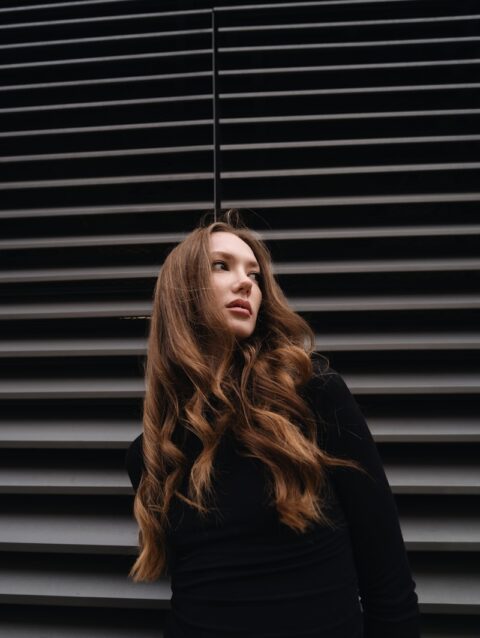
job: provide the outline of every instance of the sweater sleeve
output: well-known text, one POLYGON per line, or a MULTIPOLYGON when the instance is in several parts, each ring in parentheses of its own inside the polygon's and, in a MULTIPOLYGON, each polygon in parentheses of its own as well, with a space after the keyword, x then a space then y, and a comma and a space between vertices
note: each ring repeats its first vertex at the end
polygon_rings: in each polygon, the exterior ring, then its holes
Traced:
POLYGON ((137 491, 142 475, 144 469, 143 452, 142 448, 143 438, 143 434, 140 434, 130 445, 126 452, 124 464, 130 479, 133 488, 135 492, 137 491))
POLYGON ((333 468, 329 472, 334 489, 344 512, 349 528, 357 571, 364 622, 364 638, 420 638, 420 620, 416 584, 413 579, 400 526, 397 508, 377 447, 360 408, 340 374, 331 368, 325 379, 314 382, 314 395, 315 407, 327 423, 322 428, 321 445, 329 454, 358 461, 370 476, 355 469, 343 468, 333 468))

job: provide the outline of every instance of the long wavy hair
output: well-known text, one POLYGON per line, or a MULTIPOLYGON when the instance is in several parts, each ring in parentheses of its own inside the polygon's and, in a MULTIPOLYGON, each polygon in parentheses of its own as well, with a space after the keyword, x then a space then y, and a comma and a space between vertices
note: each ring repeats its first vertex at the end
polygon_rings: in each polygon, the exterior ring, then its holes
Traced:
MULTIPOLYGON (((291 309, 273 274, 269 250, 256 233, 245 226, 238 210, 230 209, 216 222, 208 223, 204 215, 197 228, 171 251, 165 260, 155 286, 145 369, 146 386, 143 407, 143 451, 144 471, 134 499, 133 512, 139 527, 139 554, 129 573, 135 582, 150 582, 169 572, 167 549, 168 512, 173 497, 183 500, 204 518, 211 510, 207 501, 213 496, 213 461, 222 436, 228 427, 249 456, 258 458, 267 468, 267 486, 271 504, 275 505, 280 520, 298 533, 304 533, 312 522, 333 525, 325 510, 328 497, 327 467, 335 466, 363 469, 356 462, 330 456, 318 446, 317 417, 300 391, 315 373, 312 357, 316 336, 306 321, 291 309), (210 284, 212 267, 209 246, 210 234, 221 231, 233 233, 251 247, 260 267, 262 299, 254 332, 247 338, 239 339, 226 325, 210 284), (187 430, 200 440, 202 449, 191 466, 181 444, 187 430), (180 493, 180 488, 186 471, 189 475, 187 494, 180 493)), ((319 356, 326 361, 324 373, 328 375, 328 359, 319 356)))

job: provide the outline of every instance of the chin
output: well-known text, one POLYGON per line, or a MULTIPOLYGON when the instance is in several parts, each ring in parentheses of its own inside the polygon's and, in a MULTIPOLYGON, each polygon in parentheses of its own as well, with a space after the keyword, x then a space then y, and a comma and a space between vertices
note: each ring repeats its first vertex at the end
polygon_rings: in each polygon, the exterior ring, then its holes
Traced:
POLYGON ((253 331, 245 331, 233 330, 234 335, 239 339, 243 339, 247 338, 251 335, 253 331))
POLYGON ((232 331, 236 337, 240 339, 244 339, 250 337, 254 331, 254 327, 246 327, 232 326, 232 331))

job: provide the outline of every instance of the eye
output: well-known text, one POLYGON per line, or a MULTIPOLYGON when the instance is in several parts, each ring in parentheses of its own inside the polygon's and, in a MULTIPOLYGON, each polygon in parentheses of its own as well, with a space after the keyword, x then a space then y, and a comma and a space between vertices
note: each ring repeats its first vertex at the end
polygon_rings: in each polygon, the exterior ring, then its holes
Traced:
MULTIPOLYGON (((255 279, 256 282, 259 283, 262 277, 261 272, 257 271, 252 271, 254 272, 249 273, 249 275, 253 275, 255 279)), ((212 268, 213 268, 218 265, 221 265, 228 268, 228 265, 223 261, 217 260, 212 263, 212 268)))

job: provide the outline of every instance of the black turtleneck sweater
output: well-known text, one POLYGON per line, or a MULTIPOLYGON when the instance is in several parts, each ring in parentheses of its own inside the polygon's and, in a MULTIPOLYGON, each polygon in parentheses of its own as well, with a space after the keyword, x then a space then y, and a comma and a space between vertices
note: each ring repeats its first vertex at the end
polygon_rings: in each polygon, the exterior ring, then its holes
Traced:
MULTIPOLYGON (((241 455, 242 447, 230 431, 222 438, 214 463, 217 512, 204 522, 190 506, 176 497, 172 502, 167 550, 172 592, 171 607, 164 633, 165 638, 420 638, 418 601, 399 523, 397 509, 377 448, 361 410, 340 374, 330 367, 326 376, 315 375, 301 393, 327 424, 318 426, 318 444, 330 454, 358 461, 369 473, 372 478, 354 469, 334 468, 327 471, 331 494, 328 512, 337 527, 313 525, 307 533, 299 534, 279 521, 275 507, 268 504, 265 491, 265 468, 259 460, 241 455)), ((137 490, 143 470, 142 439, 141 435, 131 443, 126 455, 126 466, 133 488, 137 490)), ((197 437, 185 447, 191 463, 200 450, 197 437)), ((186 494, 187 476, 181 491, 186 494)))

